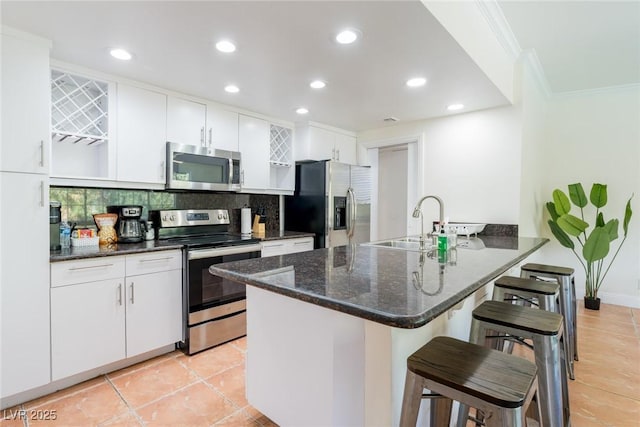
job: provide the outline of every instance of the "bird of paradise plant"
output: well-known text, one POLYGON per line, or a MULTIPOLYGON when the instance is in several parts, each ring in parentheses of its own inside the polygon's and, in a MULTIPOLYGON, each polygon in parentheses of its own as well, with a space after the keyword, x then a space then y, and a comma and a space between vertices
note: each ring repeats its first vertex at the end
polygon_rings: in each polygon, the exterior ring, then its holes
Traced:
POLYGON ((624 235, 608 265, 605 260, 610 251, 611 245, 618 237, 619 220, 614 218, 606 220, 601 210, 607 203, 607 184, 593 183, 588 200, 581 183, 568 185, 568 197, 560 188, 553 191, 553 202, 548 202, 546 206, 551 218, 548 223, 552 233, 562 246, 571 249, 578 259, 584 269, 586 277, 585 290, 585 298, 597 299, 598 291, 609 271, 627 237, 629 224, 632 216, 631 203, 632 195, 626 205, 622 227, 624 235), (590 224, 586 222, 584 209, 590 202, 595 208, 594 228, 588 231, 590 224), (580 209, 579 217, 570 213, 573 205, 580 209), (577 252, 574 238, 580 247, 577 252))

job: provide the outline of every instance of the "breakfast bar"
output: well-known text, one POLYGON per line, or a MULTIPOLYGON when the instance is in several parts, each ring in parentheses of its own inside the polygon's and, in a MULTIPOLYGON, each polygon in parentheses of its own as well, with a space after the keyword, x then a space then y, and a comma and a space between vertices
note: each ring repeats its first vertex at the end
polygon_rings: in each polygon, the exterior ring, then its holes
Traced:
POLYGON ((458 240, 458 247, 438 256, 437 250, 424 252, 367 245, 349 245, 294 254, 218 264, 209 268, 212 273, 247 285, 247 331, 246 392, 249 403, 281 426, 398 426, 407 357, 434 336, 445 335, 467 340, 472 309, 491 294, 492 280, 519 264, 549 240, 543 238, 483 237, 458 240))

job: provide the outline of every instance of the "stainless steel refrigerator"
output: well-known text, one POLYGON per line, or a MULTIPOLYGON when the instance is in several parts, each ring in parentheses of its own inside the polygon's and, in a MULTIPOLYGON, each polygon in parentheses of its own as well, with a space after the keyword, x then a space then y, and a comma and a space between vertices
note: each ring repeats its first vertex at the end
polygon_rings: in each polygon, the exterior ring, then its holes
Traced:
POLYGON ((327 160, 323 161, 296 162, 296 180, 294 196, 285 196, 285 230, 315 233, 314 248, 319 248, 340 246, 355 243, 368 242, 370 239, 371 172, 369 167, 357 166, 327 160))

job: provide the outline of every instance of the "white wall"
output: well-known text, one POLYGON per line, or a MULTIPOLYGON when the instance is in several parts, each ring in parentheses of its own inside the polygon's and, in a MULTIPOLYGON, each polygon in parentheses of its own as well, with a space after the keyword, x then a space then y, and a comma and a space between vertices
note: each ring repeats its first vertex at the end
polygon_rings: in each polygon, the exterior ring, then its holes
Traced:
MULTIPOLYGON (((519 219, 521 160, 520 110, 515 107, 504 107, 430 120, 420 121, 367 131, 358 134, 358 142, 365 144, 369 141, 392 139, 421 134, 424 142, 422 163, 423 169, 423 194, 438 194, 444 201, 445 214, 451 221, 517 224, 519 219)), ((438 220, 438 204, 425 201, 423 210, 426 219, 438 220)))
POLYGON ((520 204, 519 235, 524 236, 541 236, 541 231, 546 225, 546 219, 543 215, 543 207, 548 197, 542 184, 543 179, 548 173, 546 165, 546 147, 544 143, 547 139, 548 104, 546 95, 541 91, 529 62, 530 57, 526 54, 518 60, 517 73, 517 101, 522 110, 522 144, 520 204))
MULTIPOLYGON (((640 226, 638 204, 640 193, 640 86, 585 92, 553 97, 549 102, 546 136, 540 142, 544 153, 543 166, 544 173, 539 176, 539 188, 544 196, 544 201, 550 200, 553 189, 558 188, 565 189, 568 184, 581 181, 588 193, 593 182, 608 184, 608 202, 604 210, 606 220, 615 217, 622 220, 626 202, 633 192, 637 195, 631 203, 635 214, 631 221, 629 237, 609 273, 599 294, 604 302, 640 307, 640 226)), ((545 222, 540 231, 543 236, 551 236, 552 242, 544 247, 540 255, 545 262, 571 266, 577 269, 577 294, 584 294, 584 273, 574 255, 557 244, 548 230, 545 222)))

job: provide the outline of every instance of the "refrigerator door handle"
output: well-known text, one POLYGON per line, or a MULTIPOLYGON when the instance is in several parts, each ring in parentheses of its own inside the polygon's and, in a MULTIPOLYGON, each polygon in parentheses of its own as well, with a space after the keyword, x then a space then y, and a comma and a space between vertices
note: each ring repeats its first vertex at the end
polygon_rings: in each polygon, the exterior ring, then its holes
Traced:
POLYGON ((355 229, 356 221, 357 207, 355 194, 351 186, 347 191, 347 195, 349 200, 350 206, 350 213, 349 211, 350 216, 348 224, 347 235, 349 238, 353 237, 355 229))

